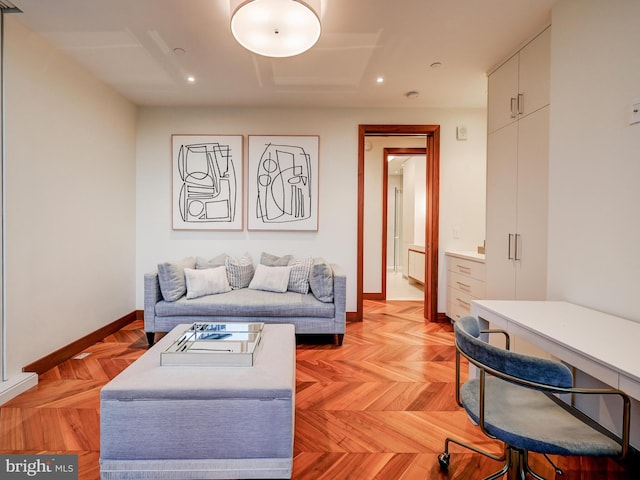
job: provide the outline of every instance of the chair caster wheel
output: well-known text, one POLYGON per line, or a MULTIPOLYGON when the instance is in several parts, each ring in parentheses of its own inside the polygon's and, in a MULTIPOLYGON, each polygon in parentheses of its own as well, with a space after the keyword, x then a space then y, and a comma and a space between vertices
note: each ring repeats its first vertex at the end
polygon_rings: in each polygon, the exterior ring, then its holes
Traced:
POLYGON ((450 454, 446 452, 444 452, 438 456, 438 461, 441 469, 446 471, 448 469, 450 461, 450 454))

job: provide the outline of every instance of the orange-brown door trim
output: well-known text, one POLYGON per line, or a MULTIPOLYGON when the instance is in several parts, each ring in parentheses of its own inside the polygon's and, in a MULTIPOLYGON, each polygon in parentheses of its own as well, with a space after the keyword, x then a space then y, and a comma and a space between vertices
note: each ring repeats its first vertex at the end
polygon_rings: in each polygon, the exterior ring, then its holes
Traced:
POLYGON ((357 303, 356 320, 361 322, 363 317, 364 225, 364 144, 366 135, 426 135, 427 163, 426 172, 427 212, 425 226, 425 278, 424 317, 430 321, 436 321, 437 309, 438 287, 437 283, 438 267, 439 204, 439 161, 440 125, 358 125, 358 200, 357 241, 357 303))

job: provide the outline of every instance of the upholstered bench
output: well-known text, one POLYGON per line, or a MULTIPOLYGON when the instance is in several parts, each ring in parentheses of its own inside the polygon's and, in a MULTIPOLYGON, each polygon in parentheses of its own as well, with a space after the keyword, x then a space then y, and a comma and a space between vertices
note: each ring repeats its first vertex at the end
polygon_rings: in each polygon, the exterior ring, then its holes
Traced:
POLYGON ((160 355, 189 325, 180 325, 167 334, 158 343, 104 387, 101 392, 101 443, 100 466, 102 479, 191 479, 290 478, 292 469, 295 398, 295 327, 289 324, 264 325, 261 344, 251 367, 181 366, 160 365, 160 355))

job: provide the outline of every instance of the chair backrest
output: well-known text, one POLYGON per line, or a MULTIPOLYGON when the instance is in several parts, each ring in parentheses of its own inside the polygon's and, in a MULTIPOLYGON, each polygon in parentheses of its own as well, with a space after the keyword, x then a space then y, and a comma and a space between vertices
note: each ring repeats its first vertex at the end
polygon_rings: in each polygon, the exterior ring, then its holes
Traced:
POLYGON ((468 358, 497 372, 526 381, 555 387, 568 388, 573 387, 573 378, 570 370, 565 364, 548 359, 517 353, 494 346, 480 339, 481 332, 476 317, 467 316, 457 320, 454 325, 455 336, 457 348, 468 358))

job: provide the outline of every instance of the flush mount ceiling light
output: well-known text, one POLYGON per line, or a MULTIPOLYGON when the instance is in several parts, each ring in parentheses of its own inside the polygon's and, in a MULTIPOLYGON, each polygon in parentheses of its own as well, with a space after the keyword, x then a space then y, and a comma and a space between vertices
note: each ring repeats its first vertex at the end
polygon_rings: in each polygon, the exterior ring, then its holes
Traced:
POLYGON ((271 57, 288 57, 300 54, 311 48, 317 41, 320 35, 321 27, 319 14, 320 10, 320 0, 231 0, 232 15, 231 20, 231 31, 238 42, 247 49, 260 55, 271 57))

